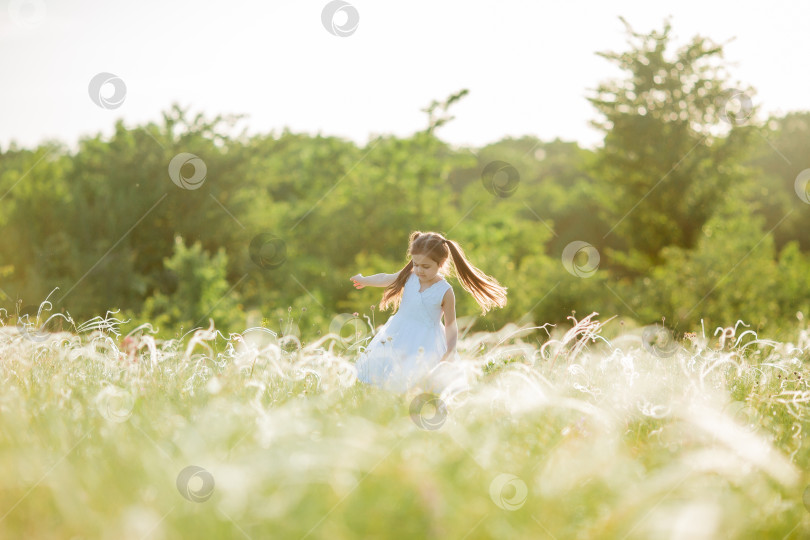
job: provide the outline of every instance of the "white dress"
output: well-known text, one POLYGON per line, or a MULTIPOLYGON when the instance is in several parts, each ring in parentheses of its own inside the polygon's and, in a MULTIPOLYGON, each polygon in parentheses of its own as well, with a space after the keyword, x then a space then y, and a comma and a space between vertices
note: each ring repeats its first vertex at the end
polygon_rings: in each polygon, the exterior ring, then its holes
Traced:
MULTIPOLYGON (((356 363, 359 381, 392 391, 405 392, 424 380, 439 363, 447 350, 445 327, 441 320, 441 304, 445 294, 452 286, 443 278, 420 293, 421 284, 417 275, 412 272, 404 286, 400 304, 396 313, 382 326, 366 348, 360 354, 356 363)), ((454 359, 458 359, 457 351, 454 359)))

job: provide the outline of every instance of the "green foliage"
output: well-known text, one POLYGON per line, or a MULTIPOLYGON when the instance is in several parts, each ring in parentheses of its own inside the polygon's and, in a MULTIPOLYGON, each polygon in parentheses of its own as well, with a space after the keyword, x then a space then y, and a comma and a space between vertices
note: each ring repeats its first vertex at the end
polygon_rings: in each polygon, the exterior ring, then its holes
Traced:
POLYGON ((747 207, 730 199, 704 226, 694 251, 672 246, 664 249, 664 264, 654 269, 649 279, 637 282, 637 311, 649 320, 654 321, 663 316, 684 331, 695 331, 700 328, 700 320, 704 318, 705 328, 734 325, 738 318, 759 328, 778 319, 784 312, 778 301, 781 287, 795 288, 799 283, 785 283, 785 274, 780 278, 772 235, 762 230, 763 217, 751 215, 747 207))
POLYGON ((509 288, 508 306, 481 317, 478 305, 455 281, 458 317, 471 317, 475 331, 521 321, 564 323, 571 312, 617 314, 644 324, 665 319, 691 329, 704 317, 728 325, 741 318, 777 328, 793 323, 797 311, 808 313, 807 253, 810 249, 810 206, 797 196, 793 186, 810 150, 810 112, 789 113, 757 123, 754 109, 735 116, 731 85, 722 63, 722 47, 701 36, 676 47, 667 21, 662 31, 643 36, 628 27, 629 45, 625 51, 598 53, 622 69, 622 77, 601 83, 590 100, 600 117, 594 124, 605 132, 604 146, 592 151, 565 140, 542 141, 530 136, 507 137, 479 148, 454 148, 439 137, 442 127, 454 119, 449 110, 469 94, 465 88, 425 107, 426 127, 408 136, 376 135, 363 146, 338 138, 284 131, 247 137, 232 131, 239 116, 205 117, 174 105, 157 121, 127 129, 119 119, 111 138, 87 137, 72 156, 56 141, 30 151, 13 146, 0 156, 0 303, 12 313, 16 304, 37 305, 55 288, 54 309, 85 319, 114 308, 128 314, 152 314, 168 334, 196 323, 227 292, 223 305, 211 312, 243 328, 247 321, 230 314, 237 304, 256 321, 267 320, 275 332, 298 332, 304 341, 324 334, 335 314, 359 312, 381 325, 391 313, 372 313, 369 306, 379 304, 381 289, 354 290, 348 276, 398 271, 406 263, 407 237, 413 229, 440 231, 460 242, 474 264, 509 288), (198 190, 181 189, 168 178, 168 163, 181 152, 196 154, 206 165, 207 177, 198 190), (600 252, 599 270, 589 278, 576 277, 563 268, 561 254, 572 241, 587 241, 600 252), (287 258, 272 268, 260 268, 249 254, 251 240, 267 232, 280 238, 287 258), (516 174, 510 193, 485 185, 483 173, 495 161, 506 162, 516 174), (196 247, 184 248, 188 263, 179 263, 176 236, 196 247))
POLYGON ((647 351, 630 331, 608 343, 590 340, 599 331, 583 326, 553 363, 538 345, 502 331, 460 338, 463 354, 469 386, 426 397, 421 384, 401 395, 360 384, 352 375, 356 355, 337 352, 331 344, 287 351, 268 333, 227 336, 219 349, 201 334, 166 340, 142 336, 117 341, 113 325, 60 334, 35 343, 0 325, 0 473, 5 481, 0 494, 1 538, 305 538, 338 540, 360 538, 624 538, 628 540, 666 538, 697 505, 714 517, 690 522, 688 538, 761 539, 808 538, 810 529, 802 496, 810 480, 808 403, 804 383, 810 371, 790 350, 810 346, 806 322, 786 342, 716 349, 717 339, 688 342, 664 359, 647 351))
POLYGON ((777 248, 781 249, 789 242, 795 240, 804 252, 810 250, 810 206, 799 197, 795 189, 796 178, 805 169, 810 168, 810 112, 799 111, 772 118, 757 132, 759 136, 754 138, 752 148, 744 163, 754 171, 757 189, 750 199, 749 204, 765 217, 765 227, 769 229, 774 228, 773 233, 777 248))
POLYGON ((167 292, 157 292, 146 300, 141 317, 144 321, 149 321, 166 335, 167 330, 182 327, 187 331, 195 327, 209 327, 209 318, 213 319, 216 327, 228 331, 241 331, 244 318, 236 298, 229 293, 230 286, 226 279, 227 255, 222 247, 213 258, 204 249, 199 241, 187 248, 179 235, 175 240, 173 255, 164 261, 165 267, 170 273, 170 282, 167 287, 167 292))
POLYGON ((722 56, 722 47, 700 37, 677 49, 671 59, 667 55, 670 25, 666 22, 663 32, 645 35, 627 31, 641 42, 623 53, 597 53, 627 72, 625 79, 600 84, 590 101, 606 119, 591 124, 605 131, 604 147, 593 166, 600 213, 607 224, 605 250, 609 254, 612 268, 631 275, 643 275, 660 262, 660 252, 665 246, 693 247, 703 224, 713 215, 719 202, 731 193, 745 173, 738 166, 749 143, 752 129, 728 113, 735 103, 731 98, 737 91, 730 86, 716 58, 722 56))

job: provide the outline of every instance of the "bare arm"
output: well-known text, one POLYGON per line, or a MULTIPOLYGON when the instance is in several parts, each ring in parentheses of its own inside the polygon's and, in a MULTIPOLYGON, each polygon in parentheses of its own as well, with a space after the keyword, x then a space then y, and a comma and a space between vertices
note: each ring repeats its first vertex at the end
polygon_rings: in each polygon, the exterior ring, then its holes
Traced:
POLYGON ((451 287, 445 294, 442 304, 442 308, 445 321, 445 334, 447 342, 447 351, 440 361, 448 360, 454 357, 457 343, 458 331, 455 309, 455 299, 453 291, 451 287))
POLYGON ((371 276, 365 277, 360 274, 355 275, 351 278, 354 283, 356 288, 360 289, 366 286, 387 287, 393 283, 399 274, 390 274, 380 273, 371 276))

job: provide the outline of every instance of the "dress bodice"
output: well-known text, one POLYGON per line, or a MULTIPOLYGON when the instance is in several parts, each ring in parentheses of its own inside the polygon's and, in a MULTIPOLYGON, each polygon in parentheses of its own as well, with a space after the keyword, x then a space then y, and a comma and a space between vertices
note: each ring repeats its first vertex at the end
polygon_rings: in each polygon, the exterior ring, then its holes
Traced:
POLYGON ((412 273, 406 282, 403 291, 403 295, 398 312, 402 312, 402 316, 412 317, 417 320, 432 324, 440 323, 441 315, 441 305, 445 294, 452 286, 443 278, 431 285, 423 291, 419 292, 421 285, 418 276, 412 273))

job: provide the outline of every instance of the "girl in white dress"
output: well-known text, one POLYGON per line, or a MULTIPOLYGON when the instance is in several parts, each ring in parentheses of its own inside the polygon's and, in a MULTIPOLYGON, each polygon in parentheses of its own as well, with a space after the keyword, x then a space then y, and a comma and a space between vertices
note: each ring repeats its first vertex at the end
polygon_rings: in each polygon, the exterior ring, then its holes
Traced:
POLYGON ((358 274, 351 278, 358 289, 368 286, 386 287, 380 306, 381 311, 392 305, 399 308, 395 314, 383 325, 357 360, 358 379, 362 382, 397 392, 405 392, 426 380, 441 361, 458 360, 456 345, 458 335, 453 287, 443 278, 448 274, 451 259, 455 273, 463 288, 473 295, 485 314, 491 307, 505 307, 507 288, 502 286, 493 278, 483 273, 469 262, 459 244, 436 233, 415 231, 409 236, 409 261, 397 274, 378 274, 366 277, 358 274), (443 313, 445 324, 440 321, 443 313))

